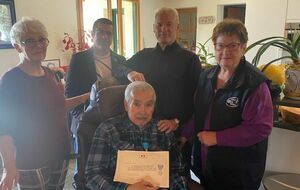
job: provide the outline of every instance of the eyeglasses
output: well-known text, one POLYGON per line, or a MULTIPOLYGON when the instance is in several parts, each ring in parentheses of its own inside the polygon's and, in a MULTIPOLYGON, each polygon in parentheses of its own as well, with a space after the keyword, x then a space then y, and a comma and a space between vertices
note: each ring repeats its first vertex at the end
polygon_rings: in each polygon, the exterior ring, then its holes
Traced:
POLYGON ((227 45, 226 45, 222 43, 215 43, 214 45, 216 50, 219 51, 223 51, 226 47, 226 49, 231 51, 235 50, 239 49, 237 48, 242 44, 240 43, 235 42, 231 43, 227 45))
POLYGON ((34 47, 38 45, 39 44, 43 46, 48 46, 49 42, 50 41, 46 38, 40 38, 38 41, 33 39, 27 39, 23 41, 21 41, 22 44, 28 47, 34 47))
POLYGON ((104 36, 102 35, 112 36, 112 32, 107 31, 103 30, 97 29, 95 32, 96 35, 99 35, 104 36))

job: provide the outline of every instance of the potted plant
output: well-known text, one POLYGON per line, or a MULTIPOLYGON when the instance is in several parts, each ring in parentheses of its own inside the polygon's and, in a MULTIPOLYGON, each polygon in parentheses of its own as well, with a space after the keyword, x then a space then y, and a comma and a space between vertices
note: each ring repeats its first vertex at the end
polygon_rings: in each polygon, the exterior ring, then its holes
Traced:
POLYGON ((209 63, 209 60, 215 57, 213 54, 214 53, 210 53, 207 48, 207 43, 212 39, 210 38, 203 43, 197 42, 196 50, 197 49, 198 49, 197 53, 196 53, 199 58, 201 63, 203 67, 204 68, 208 68, 212 66, 213 65, 209 63))
POLYGON ((262 72, 267 69, 269 65, 278 61, 284 59, 285 69, 286 67, 285 75, 286 75, 285 79, 285 83, 284 92, 285 96, 291 98, 300 99, 300 35, 297 31, 291 35, 291 40, 285 37, 275 36, 262 39, 254 43, 247 47, 245 53, 254 47, 260 46, 257 51, 255 56, 252 61, 252 65, 258 66, 261 56, 271 47, 276 47, 282 49, 284 52, 282 56, 274 59, 265 64, 263 69, 262 67, 262 72))

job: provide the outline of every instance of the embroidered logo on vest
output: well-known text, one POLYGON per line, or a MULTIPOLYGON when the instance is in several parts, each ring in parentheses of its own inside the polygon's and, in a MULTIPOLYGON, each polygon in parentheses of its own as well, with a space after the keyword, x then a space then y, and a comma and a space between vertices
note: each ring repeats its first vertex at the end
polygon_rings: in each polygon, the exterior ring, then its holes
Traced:
POLYGON ((227 99, 226 102, 226 106, 233 108, 240 106, 239 105, 239 101, 238 97, 231 97, 227 99))

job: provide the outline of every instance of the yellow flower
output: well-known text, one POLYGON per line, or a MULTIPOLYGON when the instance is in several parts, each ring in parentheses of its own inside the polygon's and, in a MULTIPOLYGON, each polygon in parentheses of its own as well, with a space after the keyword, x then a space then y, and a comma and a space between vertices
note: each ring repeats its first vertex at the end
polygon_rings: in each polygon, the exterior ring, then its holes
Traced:
MULTIPOLYGON (((285 68, 283 64, 277 64, 279 65, 271 64, 263 71, 264 75, 270 80, 273 82, 271 83, 278 84, 280 86, 284 84, 285 80, 285 73, 284 68, 285 68)), ((258 67, 260 71, 261 70, 263 69, 265 65, 261 65, 258 67)))

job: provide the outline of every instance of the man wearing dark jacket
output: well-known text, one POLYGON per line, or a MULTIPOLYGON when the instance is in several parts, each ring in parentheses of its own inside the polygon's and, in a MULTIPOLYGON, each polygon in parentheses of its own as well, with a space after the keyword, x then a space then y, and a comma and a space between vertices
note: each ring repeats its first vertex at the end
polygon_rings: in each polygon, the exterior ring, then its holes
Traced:
MULTIPOLYGON (((113 37, 113 26, 111 21, 105 18, 100 18, 95 21, 93 25, 92 36, 94 44, 90 49, 74 54, 71 59, 67 76, 65 88, 65 94, 68 98, 76 96, 90 91, 93 84, 97 81, 103 82, 105 81, 112 85, 117 84, 128 83, 128 81, 144 80, 144 75, 127 68, 123 63, 126 61, 124 57, 113 52, 110 48, 113 37)), ((84 111, 84 103, 74 108, 70 113, 71 130, 75 138, 74 145, 75 152, 77 152, 77 130, 79 122, 84 111)))
MULTIPOLYGON (((97 80, 101 81, 104 80, 108 80, 114 77, 120 83, 127 83, 128 81, 143 80, 143 75, 132 70, 122 64, 126 61, 124 57, 117 54, 113 52, 110 48, 112 42, 113 34, 113 29, 112 22, 105 18, 100 18, 95 21, 93 27, 92 36, 94 44, 91 48, 85 51, 77 53, 72 56, 67 77, 65 89, 65 95, 68 97, 73 97, 83 93, 89 92, 93 83, 97 80)), ((72 112, 73 119, 75 119, 75 123, 72 127, 72 132, 76 132, 77 122, 83 112, 84 107, 83 103, 75 108, 72 112)))

